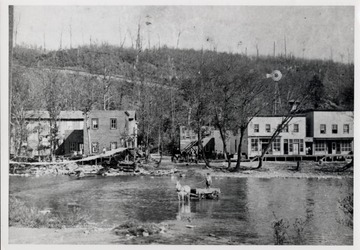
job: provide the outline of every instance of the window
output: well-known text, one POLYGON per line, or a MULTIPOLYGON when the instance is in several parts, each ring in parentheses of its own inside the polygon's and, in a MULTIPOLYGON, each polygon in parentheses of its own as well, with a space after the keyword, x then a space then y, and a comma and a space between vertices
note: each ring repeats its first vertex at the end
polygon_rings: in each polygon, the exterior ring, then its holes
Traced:
POLYGON ((293 132, 295 132, 295 133, 299 132, 299 124, 294 124, 293 132))
POLYGON ((117 119, 115 118, 110 118, 110 129, 117 129, 117 119))
POLYGON ((332 132, 333 134, 337 134, 338 130, 338 125, 337 124, 333 124, 332 127, 332 132))
POLYGON ((259 124, 254 124, 254 133, 258 133, 259 131, 259 124))
POLYGON ((300 147, 299 147, 301 152, 304 152, 304 140, 302 139, 299 140, 300 147))
POLYGON ((92 142, 92 153, 98 153, 99 151, 99 143, 97 142, 92 142))
POLYGON ((324 124, 320 124, 320 134, 326 134, 326 125, 324 124))
POLYGON ((117 148, 117 142, 111 142, 110 145, 110 150, 113 150, 117 148))
POLYGON ((280 149, 280 138, 278 137, 276 137, 273 142, 273 151, 278 151, 279 153, 280 149))
POLYGON ((70 151, 77 151, 77 143, 75 142, 70 142, 70 151))
POLYGON ((265 126, 265 130, 268 134, 269 132, 270 134, 271 128, 270 124, 266 124, 265 126))
POLYGON ((326 146, 325 141, 318 141, 316 142, 315 143, 315 151, 324 151, 326 150, 326 146))
POLYGON ((258 151, 258 139, 251 139, 251 151, 258 151))
POLYGON ((349 141, 343 141, 345 142, 341 142, 341 151, 349 151, 353 150, 351 148, 351 142, 349 141))
POLYGON ((93 118, 92 121, 92 129, 98 129, 99 125, 98 118, 93 118))
POLYGON ((349 134, 349 124, 344 124, 343 127, 343 133, 345 134, 349 134))
POLYGON ((293 140, 291 139, 289 139, 289 152, 293 152, 293 140))
MULTIPOLYGON (((282 132, 283 132, 287 133, 288 131, 288 125, 286 124, 287 125, 283 125, 283 127, 281 131, 282 132)), ((279 128, 281 125, 282 124, 279 124, 279 128)))

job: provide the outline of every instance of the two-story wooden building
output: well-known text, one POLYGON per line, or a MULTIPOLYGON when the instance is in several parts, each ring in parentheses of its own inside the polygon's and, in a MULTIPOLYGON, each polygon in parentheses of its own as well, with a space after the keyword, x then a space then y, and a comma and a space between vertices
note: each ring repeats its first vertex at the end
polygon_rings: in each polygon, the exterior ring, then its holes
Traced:
POLYGON ((84 155, 96 154, 115 149, 121 147, 137 147, 137 124, 135 111, 107 110, 96 110, 89 112, 86 119, 87 123, 86 127, 83 131, 84 145, 84 155))
POLYGON ((309 140, 306 145, 310 148, 313 155, 324 155, 328 154, 330 155, 339 154, 343 155, 348 154, 353 150, 354 126, 354 111, 344 111, 322 110, 317 110, 315 111, 311 111, 307 113, 307 136, 309 140))
MULTIPOLYGON (((287 126, 282 130, 272 143, 268 152, 268 154, 275 155, 302 155, 306 154, 305 148, 306 126, 306 118, 304 114, 303 116, 297 116, 291 119, 287 126)), ((259 116, 252 119, 248 126, 248 157, 254 157, 260 155, 262 151, 268 144, 274 132, 282 122, 284 118, 283 116, 259 116)))

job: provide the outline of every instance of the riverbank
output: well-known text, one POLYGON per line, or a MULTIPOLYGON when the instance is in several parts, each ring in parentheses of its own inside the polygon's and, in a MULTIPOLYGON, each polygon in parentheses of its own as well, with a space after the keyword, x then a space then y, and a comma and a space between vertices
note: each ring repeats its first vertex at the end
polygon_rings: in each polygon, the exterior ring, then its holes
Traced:
MULTIPOLYGON (((259 178, 334 178, 353 177, 353 167, 350 168, 344 171, 337 171, 347 163, 343 162, 331 162, 319 164, 317 162, 307 161, 300 162, 300 170, 296 170, 297 166, 297 162, 264 162, 262 168, 256 169, 258 162, 242 162, 240 171, 234 172, 229 172, 226 168, 224 163, 219 162, 211 164, 212 168, 210 169, 206 168, 204 164, 198 165, 181 165, 177 164, 176 166, 179 171, 186 169, 190 174, 193 173, 204 175, 208 173, 216 177, 227 177, 246 178, 250 177, 259 178)), ((231 167, 235 167, 235 163, 232 163, 231 167)))
MULTIPOLYGON (((256 169, 258 162, 242 162, 240 171, 233 172, 228 171, 226 162, 216 161, 218 162, 211 162, 211 168, 207 168, 204 163, 194 164, 196 163, 175 163, 171 162, 169 157, 165 157, 160 165, 154 164, 139 164, 134 171, 129 172, 114 168, 104 168, 100 165, 78 165, 73 163, 67 164, 43 166, 38 168, 31 168, 27 173, 15 174, 10 174, 10 176, 20 176, 25 177, 34 176, 38 177, 50 175, 75 175, 77 171, 82 171, 88 176, 94 175, 111 176, 137 175, 152 176, 175 175, 182 177, 189 175, 205 175, 209 173, 216 177, 233 177, 242 178, 246 177, 265 178, 273 178, 277 177, 284 178, 330 178, 353 177, 353 167, 343 171, 339 171, 347 162, 325 162, 321 164, 311 161, 301 161, 299 170, 296 162, 263 162, 262 168, 256 169)), ((235 167, 234 161, 230 167, 235 167)))

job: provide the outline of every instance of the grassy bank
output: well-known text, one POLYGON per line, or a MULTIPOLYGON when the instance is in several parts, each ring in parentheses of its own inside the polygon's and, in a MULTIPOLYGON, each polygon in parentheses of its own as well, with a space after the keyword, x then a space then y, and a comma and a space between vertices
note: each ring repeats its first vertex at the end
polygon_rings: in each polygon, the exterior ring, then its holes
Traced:
POLYGON ((61 228, 70 227, 85 226, 87 223, 88 213, 79 207, 73 207, 69 208, 67 212, 52 212, 50 208, 45 208, 41 210, 11 195, 10 194, 9 201, 9 226, 17 226, 33 228, 61 228))

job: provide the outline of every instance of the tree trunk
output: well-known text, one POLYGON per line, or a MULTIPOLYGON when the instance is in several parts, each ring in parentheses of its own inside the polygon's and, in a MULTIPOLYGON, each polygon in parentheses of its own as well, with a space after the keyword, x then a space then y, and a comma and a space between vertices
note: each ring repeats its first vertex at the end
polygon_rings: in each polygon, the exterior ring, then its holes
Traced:
POLYGON ((227 151, 226 137, 224 133, 220 127, 221 126, 218 126, 220 133, 221 138, 223 142, 223 149, 225 160, 226 161, 228 162, 228 170, 231 166, 231 160, 227 151))
POLYGON ((262 167, 263 159, 268 150, 269 149, 272 142, 271 139, 270 141, 267 145, 265 149, 263 150, 261 155, 259 157, 259 163, 257 167, 255 168, 258 169, 262 167))
POLYGON ((238 146, 237 154, 238 156, 235 168, 234 167, 233 171, 238 171, 240 169, 241 159, 241 153, 242 143, 245 131, 245 128, 240 128, 240 138, 238 146))
POLYGON ((160 159, 157 164, 157 167, 159 167, 162 161, 163 152, 162 141, 163 141, 162 138, 163 140, 161 129, 162 124, 161 126, 160 124, 159 131, 159 140, 158 151, 160 155, 160 159))
POLYGON ((341 168, 336 171, 337 172, 342 172, 352 167, 353 167, 353 158, 350 163, 348 163, 341 168))
POLYGON ((263 157, 264 156, 260 156, 259 159, 259 163, 257 168, 255 169, 258 169, 262 167, 263 157))
POLYGON ((201 126, 198 126, 198 147, 201 152, 202 152, 202 156, 206 165, 206 167, 211 168, 210 164, 207 158, 206 157, 202 143, 201 132, 201 126))
POLYGON ((92 154, 91 153, 91 143, 90 130, 88 126, 88 114, 89 113, 85 112, 85 117, 84 126, 86 130, 88 138, 88 147, 89 151, 88 155, 92 154))

